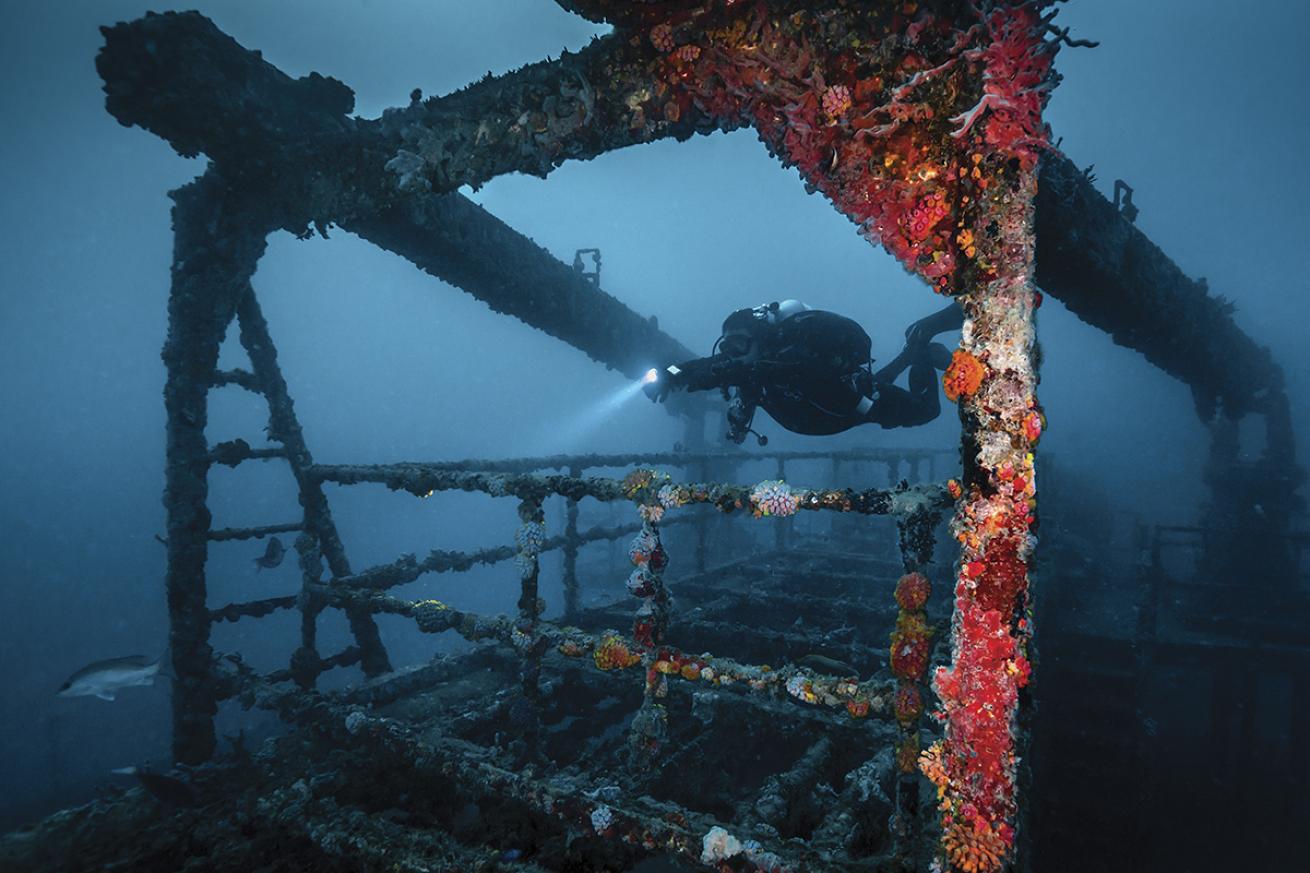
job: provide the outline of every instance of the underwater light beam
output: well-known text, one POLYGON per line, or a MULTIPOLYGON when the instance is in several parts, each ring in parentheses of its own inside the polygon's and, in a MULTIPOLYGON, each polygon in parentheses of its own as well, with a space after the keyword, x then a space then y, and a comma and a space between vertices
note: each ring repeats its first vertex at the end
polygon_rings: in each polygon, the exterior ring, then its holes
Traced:
POLYGON ((565 449, 574 449, 580 441, 613 416, 647 386, 654 383, 658 378, 658 371, 653 368, 646 372, 641 379, 628 383, 602 397, 594 403, 585 408, 574 417, 551 431, 552 442, 562 441, 565 449))

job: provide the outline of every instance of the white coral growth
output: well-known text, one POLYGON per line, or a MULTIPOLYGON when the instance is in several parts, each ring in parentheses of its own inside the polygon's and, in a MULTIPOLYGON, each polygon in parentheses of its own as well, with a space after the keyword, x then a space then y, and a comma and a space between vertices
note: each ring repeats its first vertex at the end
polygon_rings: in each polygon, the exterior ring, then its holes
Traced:
POLYGON ((611 808, 603 803, 595 808, 591 814, 590 818, 593 829, 598 835, 601 834, 613 825, 614 817, 611 808))
POLYGON ((708 865, 736 856, 742 852, 743 846, 741 842, 721 827, 715 826, 710 829, 703 839, 701 862, 708 865))
POLYGON ((546 536, 546 528, 542 522, 527 522, 520 526, 515 535, 516 545, 521 555, 528 557, 533 557, 539 554, 545 542, 546 536))
POLYGON ((760 515, 783 517, 792 515, 798 510, 800 498, 783 480, 767 480, 758 484, 750 495, 760 515))
POLYGON ((646 526, 634 536, 629 551, 629 557, 634 564, 641 565, 645 564, 658 544, 655 534, 646 526))
POLYGON ((660 505, 666 509, 676 508, 683 505, 679 490, 674 484, 666 484, 659 489, 657 496, 660 505))

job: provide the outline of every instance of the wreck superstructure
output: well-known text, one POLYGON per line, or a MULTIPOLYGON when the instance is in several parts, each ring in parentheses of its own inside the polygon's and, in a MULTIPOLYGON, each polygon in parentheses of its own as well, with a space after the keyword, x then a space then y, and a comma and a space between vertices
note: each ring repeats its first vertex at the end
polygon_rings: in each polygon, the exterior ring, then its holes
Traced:
MULTIPOLYGON (((1040 115, 1056 49, 1068 40, 1036 4, 841 4, 576 1, 561 5, 617 29, 584 50, 395 110, 374 121, 352 118, 350 89, 318 74, 293 81, 196 14, 158 15, 108 29, 99 62, 112 115, 167 139, 181 154, 209 156, 207 174, 174 194, 175 257, 166 348, 168 575, 176 759, 198 765, 215 753, 214 712, 225 697, 271 708, 329 742, 370 753, 591 838, 627 844, 621 859, 668 851, 690 862, 744 869, 927 869, 934 857, 967 871, 1025 862, 1023 752, 1033 714, 1023 708, 1031 665, 1029 580, 1036 498, 1034 450, 1045 423, 1035 397, 1032 314, 1040 302, 1035 285, 1194 389, 1199 416, 1216 433, 1209 526, 1216 555, 1257 531, 1273 566, 1295 567, 1287 526, 1300 482, 1279 367, 1233 324, 1225 304, 1186 276, 1067 160, 1049 149, 1040 115), (777 477, 755 487, 724 484, 738 460, 700 445, 666 458, 570 458, 353 467, 316 465, 299 425, 251 280, 269 233, 343 227, 634 378, 646 360, 690 357, 688 350, 592 283, 454 191, 510 171, 535 173, 631 144, 746 126, 912 271, 965 307, 968 323, 945 384, 963 422, 962 464, 948 483, 907 470, 911 452, 869 451, 832 460, 889 465, 880 487, 801 489, 785 484, 788 455, 778 455, 777 477), (861 630, 852 638, 823 641, 822 595, 803 605, 782 583, 752 594, 816 616, 800 630, 761 633, 787 660, 778 663, 730 623, 745 584, 699 604, 719 584, 708 566, 678 584, 675 610, 664 577, 669 526, 684 520, 704 539, 706 507, 765 517, 808 511, 892 516, 898 532, 877 560, 858 562, 833 542, 826 571, 861 630), (324 485, 375 481, 416 495, 462 489, 520 501, 516 545, 475 554, 441 552, 356 571, 334 528, 324 485), (419 629, 499 642, 504 652, 479 655, 514 693, 468 724, 449 728, 380 708, 454 682, 452 668, 439 664, 395 674, 373 616, 408 616, 419 629), (614 613, 583 611, 572 597, 561 623, 543 620, 538 556, 552 547, 565 549, 566 598, 575 590, 578 547, 631 534, 636 615, 620 633, 614 613), (215 608, 205 594, 208 543, 294 532, 304 582, 300 595, 215 608), (280 458, 298 484, 303 518, 272 527, 213 530, 205 499, 212 466, 280 458), (753 739, 785 750, 766 779, 743 779, 737 804, 706 788, 711 811, 667 780, 701 765, 681 745, 742 729, 738 708, 778 727, 753 739), (422 574, 515 558, 522 584, 515 618, 480 616, 385 592, 422 574), (211 623, 299 609, 302 639, 287 668, 263 677, 209 647, 211 623), (269 406, 269 448, 205 441, 209 391, 228 384, 262 394, 269 406), (556 680, 602 701, 601 682, 627 686, 609 720, 624 736, 585 739, 559 729, 561 695, 542 692, 556 680), (584 499, 635 503, 631 526, 579 532, 575 504, 584 499), (346 613, 356 644, 326 657, 317 649, 317 617, 330 607, 346 613), (1232 422, 1252 412, 1264 417, 1268 438, 1259 462, 1238 461, 1232 422), (928 577, 952 594, 949 665, 929 675, 946 614, 928 614, 928 577), (333 695, 312 690, 321 672, 354 663, 375 680, 363 690, 333 695), (795 663, 804 652, 828 650, 874 678, 831 676, 795 663), (218 345, 234 321, 251 369, 218 370, 218 345), (542 527, 541 502, 555 495, 569 501, 569 526, 555 539, 542 527), (943 571, 936 524, 952 506, 959 561, 943 571), (846 773, 838 795, 806 810, 811 790, 846 773), (586 478, 588 468, 631 468, 623 477, 586 478), (579 748, 610 769, 588 773, 579 748), (893 648, 880 656, 873 641, 891 631, 893 648), (943 736, 923 711, 938 710, 943 736), (937 817, 927 774, 945 813, 937 817)), ((385 844, 419 840, 380 820, 360 825, 359 858, 383 864, 385 844)), ((1149 667, 1155 632, 1149 601, 1141 609, 1138 672, 1149 667)), ((771 560, 823 565, 826 553, 781 548, 771 560)), ((689 401, 677 411, 695 422, 701 410, 689 401)))

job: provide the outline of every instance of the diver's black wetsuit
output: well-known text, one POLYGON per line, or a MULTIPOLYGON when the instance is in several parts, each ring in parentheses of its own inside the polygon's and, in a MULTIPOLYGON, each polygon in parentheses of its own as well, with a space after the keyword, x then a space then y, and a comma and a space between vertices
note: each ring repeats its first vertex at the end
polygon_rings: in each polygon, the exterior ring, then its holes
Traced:
POLYGON ((756 347, 748 359, 722 353, 679 364, 676 385, 690 391, 737 388, 737 419, 746 423, 741 429, 743 436, 757 404, 787 430, 808 435, 833 435, 863 423, 874 423, 886 428, 921 425, 936 418, 940 411, 935 368, 925 355, 909 355, 909 390, 890 384, 901 369, 870 371, 871 339, 858 323, 844 316, 821 310, 806 310, 761 328, 755 337, 756 347))

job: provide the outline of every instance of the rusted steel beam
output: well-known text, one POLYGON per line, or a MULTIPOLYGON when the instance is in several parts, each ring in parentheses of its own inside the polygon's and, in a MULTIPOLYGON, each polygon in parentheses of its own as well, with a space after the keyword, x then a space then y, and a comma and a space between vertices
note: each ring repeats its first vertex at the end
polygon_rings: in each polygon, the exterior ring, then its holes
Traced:
POLYGON ((299 600, 298 595, 288 595, 255 601, 229 603, 223 607, 210 610, 210 617, 213 622, 234 622, 246 617, 260 618, 280 610, 297 608, 299 600))
MULTIPOLYGON (((323 230, 333 222, 399 255, 502 311, 575 346, 594 359, 635 379, 650 366, 693 357, 694 353, 559 260, 458 193, 432 197, 429 186, 397 187, 397 175, 384 166, 404 150, 413 123, 392 113, 377 121, 350 118, 354 93, 340 82, 314 74, 296 81, 237 43, 198 13, 165 13, 102 29, 107 41, 96 62, 105 83, 107 109, 124 125, 139 125, 166 139, 182 155, 206 154, 259 197, 274 224, 303 235, 311 224, 323 230)), ((453 148, 459 153, 453 165, 472 169, 449 179, 443 193, 513 170, 543 175, 566 157, 587 157, 644 139, 629 134, 626 127, 597 122, 593 127, 602 133, 588 149, 571 149, 553 159, 526 147, 510 160, 504 150, 483 153, 477 130, 494 122, 470 109, 485 101, 502 99, 504 82, 489 80, 416 111, 446 134, 439 147, 427 133, 424 145, 409 143, 414 149, 453 148)), ((566 61, 537 64, 520 70, 515 80, 523 92, 535 94, 581 81, 572 64, 604 64, 615 40, 607 39, 566 61)), ((584 79, 598 79, 597 71, 587 68, 584 79)), ((700 407, 695 400, 683 403, 687 410, 700 407)), ((681 135, 693 133, 690 119, 681 135)))
MULTIPOLYGON (((659 330, 653 319, 643 318, 618 299, 598 289, 569 266, 461 194, 415 196, 412 201, 371 214, 342 219, 339 224, 380 247, 406 258, 424 271, 463 290, 487 304, 494 311, 511 316, 577 348, 604 365, 636 380, 652 367, 696 357, 695 353, 659 330)), ((700 398, 694 398, 689 408, 697 406, 700 398)))
MULTIPOLYGON (((452 630, 470 641, 494 640, 523 652, 527 647, 542 652, 552 648, 569 658, 588 658, 602 671, 620 673, 640 664, 637 642, 613 632, 595 634, 538 620, 530 637, 522 629, 521 620, 503 616, 487 616, 459 610, 435 600, 408 600, 361 590, 321 585, 307 588, 333 606, 403 616, 412 619, 421 632, 435 634, 452 630)), ((682 679, 692 685, 756 694, 775 699, 793 698, 799 703, 839 710, 847 709, 854 718, 891 718, 894 687, 889 681, 829 676, 794 664, 778 668, 745 664, 729 658, 688 654, 668 644, 655 647, 651 668, 672 680, 682 679)))
POLYGON ((1119 344, 1140 352, 1153 364, 1194 388, 1203 418, 1211 417, 1217 402, 1230 417, 1256 411, 1273 417, 1270 450, 1291 461, 1290 422, 1277 416, 1285 404, 1282 370, 1268 351, 1243 332, 1231 318, 1232 303, 1210 295, 1206 281, 1191 278, 1093 186, 1088 177, 1063 155, 1051 154, 1043 157, 1036 196, 1036 282, 1084 321, 1107 332, 1119 344))
MULTIPOLYGON (((515 171, 543 175, 566 160, 584 160, 613 149, 661 138, 683 138, 724 127, 692 107, 675 121, 635 126, 627 99, 656 85, 633 76, 649 62, 649 42, 612 34, 582 50, 483 80, 452 94, 388 111, 377 121, 349 118, 354 95, 343 83, 314 74, 295 81, 237 43, 197 13, 165 13, 104 29, 107 44, 97 58, 110 112, 124 125, 139 125, 168 140, 182 155, 204 153, 263 193, 268 214, 295 233, 336 222, 386 246, 507 312, 544 329, 632 376, 641 362, 685 355, 687 351, 549 256, 464 198, 430 196, 515 171), (586 339, 555 333, 571 313, 587 314, 597 302, 633 352, 624 354, 591 331, 586 339), (486 252, 502 245, 535 277, 551 277, 550 294, 531 295, 486 263, 486 252), (458 249, 467 243, 480 254, 465 260, 458 249), (470 228, 462 241, 453 223, 470 228)), ((1227 303, 1210 295, 1203 281, 1192 280, 1106 200, 1066 158, 1047 155, 1041 166, 1035 222, 1038 284, 1077 315, 1196 389, 1204 415, 1217 398, 1227 412, 1263 411, 1270 423, 1270 453, 1291 462, 1293 445, 1281 370, 1232 320, 1227 303)), ((637 18, 670 14, 670 4, 648 4, 637 18)), ((591 11, 593 3, 565 5, 591 11)))
POLYGON ((209 540, 215 542, 252 539, 256 539, 275 534, 296 532, 303 529, 303 523, 298 522, 247 528, 227 528, 211 531, 208 535, 209 540))
MULTIPOLYGON (((623 480, 592 477, 578 478, 568 476, 470 472, 413 462, 381 465, 315 465, 310 473, 320 481, 342 484, 379 483, 423 497, 439 491, 477 491, 493 496, 542 497, 553 494, 573 498, 590 497, 603 501, 631 501, 631 477, 644 471, 635 471, 623 480)), ((847 512, 868 515, 905 516, 940 510, 952 503, 945 487, 934 483, 888 489, 788 489, 797 510, 847 512)), ((740 510, 759 515, 771 514, 760 506, 761 495, 754 486, 717 483, 666 483, 677 495, 677 506, 707 504, 725 512, 740 510)))
POLYGON ((653 466, 686 467, 714 462, 748 463, 761 460, 782 459, 787 461, 828 460, 888 462, 908 460, 912 463, 944 456, 958 457, 958 449, 912 449, 869 447, 837 450, 768 451, 667 452, 557 455, 515 458, 468 459, 449 461, 425 462, 426 467, 436 470, 527 473, 541 470, 576 468, 575 479, 588 469, 646 467, 653 466))

